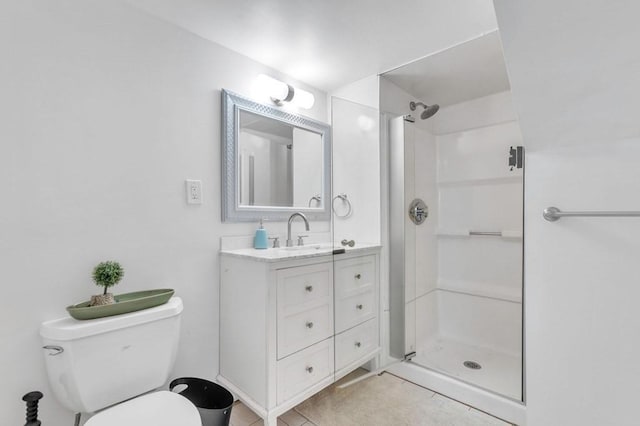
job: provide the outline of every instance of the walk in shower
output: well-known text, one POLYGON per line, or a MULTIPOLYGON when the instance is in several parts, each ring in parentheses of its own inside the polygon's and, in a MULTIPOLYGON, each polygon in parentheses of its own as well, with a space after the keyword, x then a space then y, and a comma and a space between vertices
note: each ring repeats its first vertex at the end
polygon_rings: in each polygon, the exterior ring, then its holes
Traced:
POLYGON ((511 104, 511 96, 498 34, 494 32, 385 74, 381 80, 381 101, 388 123, 389 170, 390 344, 392 357, 404 360, 394 371, 440 392, 513 421, 516 417, 511 411, 491 408, 497 400, 517 408, 523 400, 523 279, 523 205, 524 149, 517 118, 511 104), (422 107, 411 116, 416 105, 440 104, 440 108, 423 115, 422 107), (399 110, 405 101, 406 111, 399 110), (481 401, 483 394, 491 400, 481 401))

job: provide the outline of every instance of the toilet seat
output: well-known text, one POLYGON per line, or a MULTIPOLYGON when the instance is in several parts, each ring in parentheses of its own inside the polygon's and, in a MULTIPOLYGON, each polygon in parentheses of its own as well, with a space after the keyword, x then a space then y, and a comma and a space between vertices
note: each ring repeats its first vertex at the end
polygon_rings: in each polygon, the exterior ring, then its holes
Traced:
POLYGON ((138 397, 104 410, 96 414, 86 422, 84 426, 198 426, 202 426, 200 415, 196 407, 187 399, 179 394, 167 391, 159 391, 138 397))

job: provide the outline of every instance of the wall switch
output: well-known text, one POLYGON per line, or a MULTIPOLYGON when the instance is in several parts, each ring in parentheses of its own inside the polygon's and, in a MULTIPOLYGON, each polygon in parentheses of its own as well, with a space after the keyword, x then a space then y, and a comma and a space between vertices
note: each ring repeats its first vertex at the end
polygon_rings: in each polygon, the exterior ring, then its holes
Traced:
POLYGON ((186 182, 186 196, 188 204, 202 204, 202 182, 199 180, 192 180, 188 179, 184 182, 186 182))

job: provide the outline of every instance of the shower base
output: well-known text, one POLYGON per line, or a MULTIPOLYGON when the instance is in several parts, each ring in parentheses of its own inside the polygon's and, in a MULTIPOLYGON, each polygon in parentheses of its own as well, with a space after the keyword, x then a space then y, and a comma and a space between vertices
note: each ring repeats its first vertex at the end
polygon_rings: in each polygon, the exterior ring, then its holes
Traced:
POLYGON ((523 403, 475 385, 446 374, 413 362, 397 362, 387 366, 387 371, 400 377, 468 405, 511 423, 522 426, 526 426, 526 410, 523 403))
POLYGON ((483 347, 475 346, 451 339, 441 337, 430 341, 421 348, 412 360, 416 364, 426 367, 487 390, 506 396, 515 400, 521 400, 521 357, 496 351, 483 347), (479 364, 481 368, 477 369, 467 367, 463 364, 468 361, 479 364))

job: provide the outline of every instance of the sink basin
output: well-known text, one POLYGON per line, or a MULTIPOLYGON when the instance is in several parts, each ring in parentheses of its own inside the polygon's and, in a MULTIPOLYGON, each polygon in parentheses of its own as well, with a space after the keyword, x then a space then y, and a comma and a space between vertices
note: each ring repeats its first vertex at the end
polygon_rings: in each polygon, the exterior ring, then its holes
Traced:
POLYGON ((299 251, 314 250, 318 250, 323 246, 320 244, 308 244, 310 245, 297 246, 285 247, 281 247, 280 250, 289 251, 299 251))
POLYGON ((314 244, 310 244, 301 246, 283 247, 276 249, 281 256, 303 256, 310 255, 331 253, 333 249, 333 245, 330 243, 318 243, 314 244))

